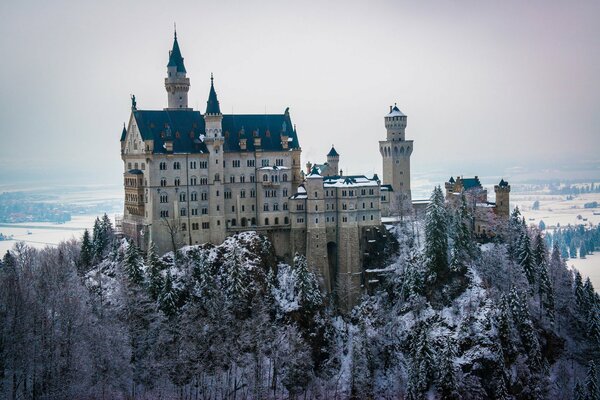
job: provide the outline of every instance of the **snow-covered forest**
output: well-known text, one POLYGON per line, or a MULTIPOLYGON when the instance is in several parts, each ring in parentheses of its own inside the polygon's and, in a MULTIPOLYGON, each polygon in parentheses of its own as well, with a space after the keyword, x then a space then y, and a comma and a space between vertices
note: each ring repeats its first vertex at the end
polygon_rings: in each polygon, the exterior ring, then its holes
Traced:
POLYGON ((380 254, 379 283, 347 316, 336 311, 334 299, 321 294, 319 276, 301 255, 295 257, 291 266, 277 259, 268 240, 252 232, 236 234, 220 245, 191 246, 160 257, 152 250, 143 255, 135 245, 115 239, 109 218, 97 219, 93 233, 54 248, 38 250, 19 244, 4 256, 0 265, 0 398, 13 399, 370 399, 600 399, 597 366, 600 361, 600 299, 589 280, 568 269, 560 251, 563 240, 553 242, 534 227, 528 227, 516 208, 508 223, 500 224, 494 240, 482 245, 473 240, 467 201, 454 207, 446 205, 440 188, 434 189, 424 222, 407 220, 391 228, 389 239, 397 241, 393 254, 380 254))

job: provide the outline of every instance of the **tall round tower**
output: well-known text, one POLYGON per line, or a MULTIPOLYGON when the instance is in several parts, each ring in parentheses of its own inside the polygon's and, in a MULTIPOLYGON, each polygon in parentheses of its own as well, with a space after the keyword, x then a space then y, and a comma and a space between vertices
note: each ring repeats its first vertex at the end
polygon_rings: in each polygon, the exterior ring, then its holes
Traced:
POLYGON ((165 88, 168 94, 168 105, 167 110, 189 110, 188 105, 188 94, 190 86, 190 80, 186 76, 186 70, 184 65, 184 61, 178 43, 176 31, 175 30, 174 37, 173 47, 169 54, 169 61, 167 67, 167 76, 165 79, 165 88))
POLYGON ((413 141, 405 139, 405 131, 407 124, 407 116, 400 111, 398 107, 395 105, 390 107, 390 111, 384 118, 387 134, 386 141, 379 141, 379 148, 383 163, 383 183, 392 186, 394 193, 394 197, 404 200, 411 201, 410 172, 410 159, 413 149, 413 141))

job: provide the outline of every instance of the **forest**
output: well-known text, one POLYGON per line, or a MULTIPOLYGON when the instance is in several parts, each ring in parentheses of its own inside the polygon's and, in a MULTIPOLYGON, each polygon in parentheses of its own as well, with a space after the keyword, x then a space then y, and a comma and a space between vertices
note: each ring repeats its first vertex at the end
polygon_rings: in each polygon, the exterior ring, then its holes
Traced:
POLYGON ((565 264, 572 243, 590 253, 598 250, 597 232, 563 230, 547 237, 536 227, 527 225, 517 208, 498 228, 492 241, 481 245, 474 238, 467 199, 455 205, 446 205, 441 188, 436 187, 423 221, 407 219, 388 227, 393 245, 383 245, 377 286, 368 291, 348 314, 336 308, 336 293, 324 295, 318 272, 299 254, 288 264, 277 258, 268 240, 252 231, 229 236, 222 245, 202 244, 159 256, 152 247, 145 255, 132 243, 116 238, 109 217, 97 219, 92 232, 54 248, 34 249, 20 243, 4 255, 0 264, 0 399, 416 399, 600 399, 598 372, 600 357, 600 299, 591 282, 565 264))

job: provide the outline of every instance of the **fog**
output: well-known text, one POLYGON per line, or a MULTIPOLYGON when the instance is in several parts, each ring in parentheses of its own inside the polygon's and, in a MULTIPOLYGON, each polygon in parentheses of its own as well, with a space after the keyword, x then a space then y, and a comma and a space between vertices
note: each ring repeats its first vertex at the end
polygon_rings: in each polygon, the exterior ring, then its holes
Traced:
POLYGON ((407 138, 415 140, 412 167, 413 176, 472 174, 513 177, 519 172, 537 170, 542 178, 567 170, 583 170, 600 177, 599 137, 600 72, 600 2, 553 1, 459 2, 407 1, 249 2, 219 1, 133 2, 25 1, 0 4, 0 48, 4 57, 0 67, 0 181, 25 181, 109 183, 121 181, 122 165, 118 148, 122 123, 129 118, 130 94, 135 93, 139 109, 160 109, 166 106, 164 83, 168 53, 172 45, 174 21, 191 84, 190 106, 204 112, 212 73, 223 113, 281 113, 288 106, 303 149, 303 161, 322 162, 332 143, 341 155, 340 166, 345 172, 371 174, 382 170, 377 141, 385 137, 383 117, 394 102, 408 117, 407 138))

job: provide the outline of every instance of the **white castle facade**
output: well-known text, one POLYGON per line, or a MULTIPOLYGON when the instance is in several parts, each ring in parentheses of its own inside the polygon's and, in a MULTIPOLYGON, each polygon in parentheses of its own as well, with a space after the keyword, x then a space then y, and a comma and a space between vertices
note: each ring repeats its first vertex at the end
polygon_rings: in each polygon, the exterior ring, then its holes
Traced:
POLYGON ((228 235, 252 229, 270 238, 278 256, 289 261, 296 252, 306 255, 310 265, 318 269, 323 280, 324 289, 337 294, 341 303, 353 304, 365 282, 362 258, 375 234, 383 232, 380 217, 387 214, 396 197, 410 201, 410 157, 414 143, 405 139, 406 117, 395 105, 385 117, 386 140, 378 143, 383 160, 383 182, 375 175, 371 177, 360 175, 344 176, 339 169, 339 154, 332 146, 325 163, 312 166, 304 173, 301 167, 301 146, 288 109, 281 114, 225 114, 221 112, 212 76, 205 114, 188 106, 188 94, 190 85, 176 35, 169 57, 165 86, 168 96, 168 106, 162 110, 139 110, 133 96, 130 118, 121 134, 121 152, 124 168, 125 207, 122 224, 123 233, 145 250, 152 241, 162 253, 184 246, 209 242, 219 245, 228 235))

